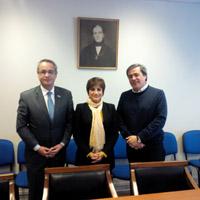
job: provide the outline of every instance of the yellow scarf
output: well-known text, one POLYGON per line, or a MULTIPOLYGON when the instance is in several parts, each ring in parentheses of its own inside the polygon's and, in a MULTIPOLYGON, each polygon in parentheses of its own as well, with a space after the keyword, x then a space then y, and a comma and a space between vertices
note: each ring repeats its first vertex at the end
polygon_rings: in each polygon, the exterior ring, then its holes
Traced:
POLYGON ((93 151, 97 152, 103 149, 103 147, 105 143, 105 133, 103 125, 102 112, 103 103, 101 100, 101 102, 97 104, 91 101, 91 99, 88 99, 88 105, 90 109, 92 112, 92 122, 90 134, 90 138, 89 145, 90 143, 90 148, 93 148, 93 151))

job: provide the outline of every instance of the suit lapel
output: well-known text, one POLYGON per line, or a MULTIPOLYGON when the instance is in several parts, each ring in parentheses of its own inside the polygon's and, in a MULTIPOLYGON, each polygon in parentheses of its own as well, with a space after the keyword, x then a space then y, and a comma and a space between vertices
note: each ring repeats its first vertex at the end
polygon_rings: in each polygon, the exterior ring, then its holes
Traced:
POLYGON ((44 98, 44 97, 41 90, 40 86, 38 86, 37 88, 36 86, 36 91, 35 93, 38 104, 37 104, 39 108, 41 111, 41 113, 44 113, 44 116, 49 120, 50 120, 46 104, 44 98))
POLYGON ((102 111, 103 113, 103 124, 106 120, 107 122, 107 116, 108 116, 106 107, 104 101, 103 103, 102 111))
POLYGON ((62 107, 62 105, 63 95, 57 87, 56 86, 54 92, 55 90, 55 100, 54 115, 54 119, 55 119, 59 112, 59 111, 62 107))
POLYGON ((88 103, 85 103, 85 113, 84 114, 86 119, 88 119, 91 123, 92 121, 92 112, 89 107, 88 103))

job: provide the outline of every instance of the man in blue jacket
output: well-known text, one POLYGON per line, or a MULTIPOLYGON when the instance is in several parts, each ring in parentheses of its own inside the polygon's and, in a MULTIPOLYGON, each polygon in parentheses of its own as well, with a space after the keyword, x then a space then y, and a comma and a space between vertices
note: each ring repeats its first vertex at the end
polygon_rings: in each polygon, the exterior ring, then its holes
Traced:
POLYGON ((120 129, 121 133, 127 142, 127 155, 130 163, 131 162, 161 161, 165 159, 165 154, 163 144, 163 128, 166 121, 167 115, 167 104, 164 91, 150 86, 147 82, 147 70, 143 65, 139 64, 134 64, 127 68, 126 74, 133 89, 123 92, 121 95, 117 109, 121 119, 120 125, 120 129))

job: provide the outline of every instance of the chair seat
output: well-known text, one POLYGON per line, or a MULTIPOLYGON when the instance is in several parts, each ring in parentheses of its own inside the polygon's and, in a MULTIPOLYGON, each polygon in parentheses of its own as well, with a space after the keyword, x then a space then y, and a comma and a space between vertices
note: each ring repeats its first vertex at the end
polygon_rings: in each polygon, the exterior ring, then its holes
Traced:
POLYGON ((17 186, 23 188, 27 188, 28 186, 27 172, 26 171, 22 171, 18 173, 16 177, 15 182, 17 186))
POLYGON ((190 165, 200 168, 200 159, 192 159, 194 160, 189 160, 189 165, 190 165))
POLYGON ((130 178, 130 171, 129 164, 124 165, 123 163, 123 165, 117 164, 115 164, 115 168, 112 170, 112 174, 114 178, 124 179, 125 180, 129 180, 130 178))

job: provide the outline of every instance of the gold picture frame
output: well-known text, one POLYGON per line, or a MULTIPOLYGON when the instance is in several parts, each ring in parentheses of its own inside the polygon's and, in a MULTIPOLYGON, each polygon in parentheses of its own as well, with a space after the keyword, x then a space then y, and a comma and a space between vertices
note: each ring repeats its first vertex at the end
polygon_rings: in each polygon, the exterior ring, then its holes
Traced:
POLYGON ((119 19, 114 19, 94 18, 78 17, 77 20, 78 40, 77 45, 78 43, 78 68, 95 69, 117 69, 118 63, 118 48, 119 26, 119 19))

